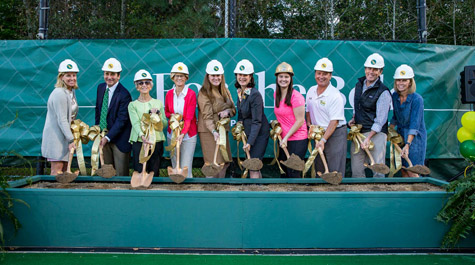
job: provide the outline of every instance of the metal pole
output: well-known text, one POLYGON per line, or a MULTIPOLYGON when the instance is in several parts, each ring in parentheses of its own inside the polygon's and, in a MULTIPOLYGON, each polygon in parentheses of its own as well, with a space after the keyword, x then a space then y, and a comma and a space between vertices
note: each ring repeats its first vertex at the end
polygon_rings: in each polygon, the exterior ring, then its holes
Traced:
POLYGON ((48 16, 49 4, 48 0, 40 0, 39 5, 39 31, 37 35, 38 40, 39 39, 47 39, 48 37, 48 16))
POLYGON ((225 0, 225 38, 228 38, 228 31, 229 23, 228 25, 229 13, 228 15, 229 11, 229 0, 225 0))
POLYGON ((236 18, 236 0, 230 0, 230 29, 229 36, 230 38, 234 38, 235 36, 236 18))
POLYGON ((418 0, 417 8, 418 14, 418 28, 419 38, 419 42, 423 43, 427 43, 427 36, 426 17, 426 10, 427 6, 426 4, 426 0, 418 0))

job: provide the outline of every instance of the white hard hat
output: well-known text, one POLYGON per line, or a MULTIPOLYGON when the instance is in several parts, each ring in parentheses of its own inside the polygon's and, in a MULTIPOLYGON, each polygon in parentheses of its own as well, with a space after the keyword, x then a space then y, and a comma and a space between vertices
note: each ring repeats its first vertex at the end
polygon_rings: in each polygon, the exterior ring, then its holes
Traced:
POLYGON ((134 78, 134 82, 140 80, 153 80, 151 74, 147 71, 143 69, 140 70, 136 73, 134 78))
POLYGON ((409 66, 405 64, 401 64, 396 70, 393 77, 395 79, 410 79, 414 77, 414 73, 413 69, 409 66))
POLYGON ((172 68, 171 73, 181 73, 189 75, 187 74, 189 74, 188 69, 188 68, 183 62, 179 62, 175 64, 172 68))
POLYGON ((364 66, 367 67, 374 68, 378 68, 380 69, 385 67, 383 66, 385 66, 383 57, 380 54, 376 53, 372 53, 366 60, 364 66))
POLYGON ((65 59, 67 60, 62 61, 59 66, 58 71, 58 72, 62 73, 63 72, 79 72, 79 70, 77 64, 73 61, 69 59, 65 59))
POLYGON ((211 75, 215 75, 224 74, 224 70, 222 65, 219 61, 215 60, 211 60, 207 65, 206 69, 206 73, 211 75))
POLYGON ((239 62, 238 63, 234 71, 235 74, 248 74, 246 75, 252 74, 254 73, 254 69, 253 65, 249 60, 245 59, 244 59, 239 62))
POLYGON ((329 72, 333 72, 333 65, 331 61, 327 58, 323 58, 319 60, 318 60, 314 68, 314 70, 319 71, 329 72))
POLYGON ((102 66, 102 71, 107 72, 121 72, 122 70, 121 64, 117 59, 113 58, 109 58, 109 59, 105 61, 103 67, 102 66))

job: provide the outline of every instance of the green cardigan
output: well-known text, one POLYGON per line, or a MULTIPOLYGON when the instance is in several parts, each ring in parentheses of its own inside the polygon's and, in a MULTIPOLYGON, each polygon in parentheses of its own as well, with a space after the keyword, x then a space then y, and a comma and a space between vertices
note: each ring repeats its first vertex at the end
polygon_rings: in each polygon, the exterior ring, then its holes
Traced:
MULTIPOLYGON (((129 115, 132 126, 131 134, 130 135, 129 142, 133 143, 134 142, 142 142, 142 138, 141 138, 144 134, 141 129, 140 122, 142 117, 144 113, 148 113, 153 108, 159 109, 160 113, 160 117, 162 121, 165 130, 167 124, 167 120, 165 115, 164 106, 160 100, 156 99, 153 99, 149 101, 144 103, 137 100, 133 101, 134 102, 129 103, 128 108, 129 115)), ((156 131, 156 142, 165 141, 165 136, 163 131, 156 131)))

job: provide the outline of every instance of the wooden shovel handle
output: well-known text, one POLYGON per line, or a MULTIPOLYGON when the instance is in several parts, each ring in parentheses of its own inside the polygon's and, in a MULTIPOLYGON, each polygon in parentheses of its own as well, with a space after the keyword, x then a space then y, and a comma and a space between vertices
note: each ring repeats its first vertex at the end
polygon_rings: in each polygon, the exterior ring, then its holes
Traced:
POLYGON ((180 145, 181 145, 180 141, 177 141, 176 148, 177 146, 176 162, 177 162, 176 166, 177 164, 176 168, 179 169, 180 169, 180 145))
MULTIPOLYGON (((324 165, 325 170, 324 174, 329 173, 328 165, 327 164, 323 151, 319 146, 317 150, 320 155, 321 159, 324 165)), ((318 145, 319 141, 315 140, 317 141, 315 141, 316 145, 318 145)))
MULTIPOLYGON (((410 159, 408 158, 410 157, 402 156, 407 162, 409 166, 409 167, 413 167, 413 165, 410 159)), ((402 153, 402 149, 398 146, 400 145, 394 144, 395 148, 398 149, 399 152, 402 153)))
MULTIPOLYGON (((145 143, 143 143, 144 153, 145 158, 147 156, 148 156, 149 149, 149 145, 145 143)), ((147 162, 146 160, 143 164, 142 175, 144 178, 146 175, 146 166, 147 162)))
POLYGON ((367 148, 363 148, 362 145, 363 141, 361 139, 359 135, 356 135, 358 142, 359 140, 360 146, 367 154, 370 159, 371 165, 374 165, 375 163, 373 158, 370 152, 367 148))
MULTIPOLYGON (((283 149, 286 155, 287 159, 291 156, 290 155, 288 151, 287 147, 283 147, 282 149, 283 149)), ((278 134, 278 138, 280 142, 282 141, 282 137, 279 135, 278 134)))
MULTIPOLYGON (((245 149, 245 152, 247 156, 247 159, 251 159, 250 154, 248 149, 245 149)), ((245 138, 243 134, 242 139, 244 147, 247 143, 245 138)))
POLYGON ((67 169, 67 172, 69 173, 73 173, 71 171, 71 166, 73 158, 73 157, 75 150, 74 148, 70 149, 69 156, 69 157, 67 169))
POLYGON ((215 144, 215 149, 213 162, 216 166, 217 164, 217 155, 219 150, 219 146, 217 141, 215 144))
POLYGON ((104 146, 99 146, 99 151, 100 159, 101 167, 104 166, 105 162, 104 162, 103 147, 104 146))

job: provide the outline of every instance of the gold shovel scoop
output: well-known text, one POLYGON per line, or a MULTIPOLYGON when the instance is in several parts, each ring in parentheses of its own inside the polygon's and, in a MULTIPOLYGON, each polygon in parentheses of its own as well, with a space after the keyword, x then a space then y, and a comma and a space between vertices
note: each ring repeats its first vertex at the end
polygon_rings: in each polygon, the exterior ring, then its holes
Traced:
MULTIPOLYGON (((317 149, 319 153, 325 169, 325 171, 322 175, 321 171, 316 173, 325 181, 329 183, 334 185, 338 185, 341 183, 342 179, 343 178, 341 173, 336 171, 330 172, 329 171, 328 167, 323 151, 319 146, 318 149, 317 149)), ((316 145, 318 145, 318 141, 314 141, 316 142, 316 145)))
MULTIPOLYGON (((245 150, 247 158, 246 160, 242 162, 242 166, 247 169, 250 170, 257 171, 263 168, 263 163, 260 159, 256 158, 252 158, 251 159, 250 154, 248 149, 245 150)), ((247 143, 244 135, 242 135, 243 146, 244 145, 248 144, 247 143)))
MULTIPOLYGON (((370 165, 369 165, 366 163, 364 163, 364 166, 378 173, 384 174, 388 174, 390 171, 389 167, 387 165, 383 164, 376 164, 370 152, 367 148, 363 148, 366 153, 370 159, 370 165)), ((361 139, 359 135, 356 135, 358 142, 359 140, 359 142, 361 146, 363 142, 361 139)))
POLYGON ((77 177, 79 173, 79 171, 78 169, 75 173, 71 172, 71 166, 75 149, 73 147, 70 151, 69 155, 69 159, 68 163, 67 170, 66 172, 59 173, 59 174, 55 176, 56 181, 60 182, 61 183, 69 183, 75 180, 77 177))
POLYGON ((224 164, 219 165, 216 161, 217 159, 217 155, 219 150, 219 146, 217 142, 216 144, 214 156, 214 159, 212 164, 206 163, 203 165, 202 170, 201 168, 203 174, 206 176, 214 176, 216 175, 223 169, 224 165, 224 164))
MULTIPOLYGON (((293 153, 290 155, 286 147, 281 148, 283 149, 286 155, 287 159, 286 161, 280 161, 281 163, 282 164, 289 168, 299 171, 303 171, 305 167, 305 162, 298 156, 293 153)), ((278 137, 280 142, 282 139, 280 135, 278 137)))
POLYGON ((116 175, 116 171, 113 166, 114 165, 109 164, 105 164, 103 154, 103 147, 99 147, 99 151, 101 164, 101 168, 97 169, 96 172, 97 175, 102 177, 105 178, 110 178, 116 175))
MULTIPOLYGON (((407 162, 409 166, 410 167, 402 167, 406 170, 417 174, 424 175, 428 175, 432 172, 431 171, 427 166, 423 165, 419 165, 413 166, 413 165, 410 159, 406 156, 402 156, 407 162)), ((399 145, 395 144, 394 146, 397 148, 400 153, 402 153, 402 151, 399 145)))
POLYGON ((181 143, 177 141, 176 148, 176 153, 177 151, 176 157, 177 165, 176 163, 176 168, 169 167, 167 168, 169 177, 172 181, 178 184, 183 182, 186 178, 187 175, 188 177, 188 167, 186 167, 180 168, 180 147, 181 143))
MULTIPOLYGON (((134 171, 132 175, 131 182, 131 184, 132 188, 136 188, 141 187, 148 188, 150 185, 153 179, 154 172, 153 171, 147 174, 146 170, 146 166, 147 162, 145 161, 143 164, 142 172, 140 174, 138 171, 134 171)), ((145 156, 148 156, 148 153, 150 149, 150 145, 143 143, 144 146, 145 156)))

